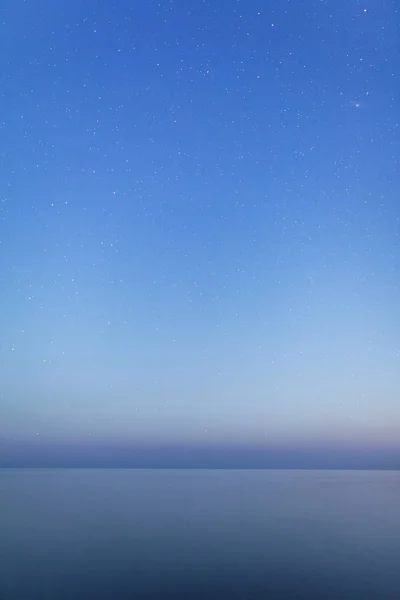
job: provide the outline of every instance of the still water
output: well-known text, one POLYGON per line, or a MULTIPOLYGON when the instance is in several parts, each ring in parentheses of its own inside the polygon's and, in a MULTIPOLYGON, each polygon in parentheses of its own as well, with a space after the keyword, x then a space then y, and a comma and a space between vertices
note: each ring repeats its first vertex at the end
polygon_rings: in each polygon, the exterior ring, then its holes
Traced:
POLYGON ((332 599, 370 600, 400 599, 400 472, 364 471, 267 471, 203 470, 110 470, 2 469, 0 473, 0 600, 51 600, 171 598, 240 599, 332 599))

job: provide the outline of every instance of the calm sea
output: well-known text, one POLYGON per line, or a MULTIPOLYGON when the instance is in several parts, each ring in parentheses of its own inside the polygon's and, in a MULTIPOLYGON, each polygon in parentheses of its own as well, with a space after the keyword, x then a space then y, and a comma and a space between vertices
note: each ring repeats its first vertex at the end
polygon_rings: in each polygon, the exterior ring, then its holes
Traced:
POLYGON ((50 600, 171 598, 178 599, 329 599, 373 600, 400 599, 400 472, 334 471, 138 470, 5 470, 0 470, 0 600, 50 600))

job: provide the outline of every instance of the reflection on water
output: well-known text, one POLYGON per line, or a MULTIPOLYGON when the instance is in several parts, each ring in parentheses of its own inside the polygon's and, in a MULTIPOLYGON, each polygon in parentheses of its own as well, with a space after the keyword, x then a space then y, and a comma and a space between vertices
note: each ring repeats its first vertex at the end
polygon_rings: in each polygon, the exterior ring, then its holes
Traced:
POLYGON ((40 599, 47 600, 122 598, 222 598, 242 599, 281 598, 400 599, 400 472, 341 471, 61 470, 0 470, 0 600, 40 599))

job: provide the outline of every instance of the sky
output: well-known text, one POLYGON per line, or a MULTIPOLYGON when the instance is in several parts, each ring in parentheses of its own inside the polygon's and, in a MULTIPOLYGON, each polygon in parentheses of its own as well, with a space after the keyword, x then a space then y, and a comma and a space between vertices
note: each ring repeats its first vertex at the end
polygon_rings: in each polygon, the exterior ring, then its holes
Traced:
POLYGON ((160 463, 166 448, 187 465, 189 449, 208 454, 232 452, 232 466, 250 454, 260 460, 277 452, 296 460, 306 447, 310 462, 322 452, 357 452, 359 457, 400 456, 400 201, 400 50, 399 39, 400 9, 396 0, 200 0, 94 1, 7 0, 1 10, 0 63, 0 439, 11 461, 27 462, 34 452, 38 464, 57 450, 65 459, 106 461, 114 447, 126 458, 151 453, 160 463))

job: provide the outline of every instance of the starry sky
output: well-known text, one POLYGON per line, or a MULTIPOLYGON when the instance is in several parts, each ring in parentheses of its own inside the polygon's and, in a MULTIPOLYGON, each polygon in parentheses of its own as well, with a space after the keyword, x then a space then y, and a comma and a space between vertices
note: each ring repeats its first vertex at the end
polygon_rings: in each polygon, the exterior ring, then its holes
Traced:
POLYGON ((65 448, 116 446, 225 448, 306 447, 400 449, 400 168, 400 81, 399 6, 395 0, 149 0, 145 2, 74 0, 68 2, 7 0, 1 9, 0 134, 0 434, 4 443, 63 444, 65 448))

